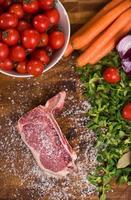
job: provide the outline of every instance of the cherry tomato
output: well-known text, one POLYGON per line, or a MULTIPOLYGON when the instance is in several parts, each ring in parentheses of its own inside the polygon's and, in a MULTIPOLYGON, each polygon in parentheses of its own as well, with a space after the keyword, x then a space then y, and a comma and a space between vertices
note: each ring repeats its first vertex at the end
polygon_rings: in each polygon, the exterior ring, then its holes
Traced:
POLYGON ((9 9, 9 13, 16 14, 19 19, 22 18, 23 18, 24 14, 23 8, 21 4, 17 3, 12 5, 11 6, 9 9))
POLYGON ((7 29, 7 30, 2 32, 2 37, 3 43, 4 41, 7 45, 11 46, 17 44, 20 37, 18 31, 14 29, 7 29))
POLYGON ((60 19, 60 15, 57 9, 53 8, 55 9, 52 9, 46 12, 45 14, 48 18, 50 22, 51 25, 57 25, 58 24, 60 19))
POLYGON ((3 61, 7 58, 9 53, 9 49, 7 45, 1 42, 0 43, 0 61, 3 61))
POLYGON ((41 61, 42 63, 46 65, 47 64, 49 63, 50 59, 46 51, 42 49, 38 50, 37 50, 33 52, 32 57, 33 58, 34 58, 41 61))
POLYGON ((4 59, 6 60, 0 62, 0 69, 9 71, 13 69, 14 68, 13 63, 9 58, 4 59))
POLYGON ((49 43, 53 50, 54 49, 56 50, 59 49, 64 45, 65 39, 64 33, 59 31, 56 31, 52 32, 49 36, 49 43))
POLYGON ((40 32, 44 32, 48 30, 50 23, 49 19, 45 16, 43 15, 38 15, 34 17, 33 24, 36 30, 40 32))
POLYGON ((0 28, 2 29, 15 28, 17 26, 18 22, 18 17, 14 14, 8 13, 4 13, 0 15, 0 28))
POLYGON ((23 0, 23 10, 26 12, 31 14, 32 12, 33 14, 36 13, 39 9, 39 4, 37 0, 23 0))
POLYGON ((131 102, 130 102, 128 103, 124 106, 124 107, 122 111, 122 117, 126 120, 127 120, 131 121, 131 102))
POLYGON ((25 49, 21 46, 15 46, 11 48, 10 55, 11 60, 15 62, 21 62, 25 60, 26 56, 25 49))
POLYGON ((39 60, 33 60, 35 59, 31 60, 27 63, 27 70, 29 74, 36 76, 38 76, 42 74, 44 67, 41 61, 39 60))
POLYGON ((18 64, 16 68, 16 71, 21 74, 26 74, 27 72, 26 62, 25 61, 18 63, 18 64))
POLYGON ((31 25, 27 22, 23 20, 22 20, 18 22, 17 30, 20 32, 22 32, 27 29, 30 29, 31 27, 31 25))
POLYGON ((0 5, 4 3, 4 0, 0 0, 0 5))
POLYGON ((46 33, 42 33, 40 36, 40 41, 38 47, 42 47, 47 46, 49 39, 48 34, 46 33))
POLYGON ((5 8, 7 8, 12 4, 12 0, 5 0, 2 6, 5 8))
POLYGON ((48 10, 52 8, 53 8, 54 4, 54 0, 39 0, 40 9, 41 8, 45 10, 48 10))
POLYGON ((22 42, 25 48, 32 49, 34 49, 39 43, 40 39, 40 35, 36 30, 32 29, 28 30, 25 30, 22 34, 22 42))
POLYGON ((114 67, 109 67, 104 71, 103 76, 104 80, 109 83, 111 84, 115 84, 119 82, 121 79, 118 69, 114 67))

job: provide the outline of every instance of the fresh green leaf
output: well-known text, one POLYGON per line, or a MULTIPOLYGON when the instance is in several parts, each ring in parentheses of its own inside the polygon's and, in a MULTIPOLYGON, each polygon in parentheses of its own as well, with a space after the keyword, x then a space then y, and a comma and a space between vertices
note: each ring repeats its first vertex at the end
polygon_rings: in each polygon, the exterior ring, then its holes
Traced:
POLYGON ((106 196, 104 192, 100 197, 100 200, 106 200, 106 196))
POLYGON ((126 121, 122 118, 121 113, 122 108, 125 103, 131 101, 131 78, 125 74, 125 73, 122 69, 119 56, 117 52, 113 50, 109 55, 105 57, 98 63, 94 66, 88 65, 84 68, 78 69, 78 73, 80 77, 83 82, 84 92, 85 97, 87 98, 91 105, 91 109, 88 111, 87 116, 90 120, 86 126, 88 128, 94 131, 96 135, 97 139, 95 146, 98 149, 97 160, 99 164, 94 172, 88 178, 90 182, 96 186, 96 191, 100 192, 100 199, 105 200, 106 198, 105 192, 111 189, 110 185, 110 181, 113 179, 121 184, 126 183, 131 184, 131 168, 126 165, 124 160, 124 168, 120 169, 117 169, 119 163, 122 156, 131 149, 131 122, 126 121), (121 76, 121 80, 120 83, 112 85, 105 82, 103 78, 103 73, 104 69, 109 66, 113 66, 117 67, 121 76))

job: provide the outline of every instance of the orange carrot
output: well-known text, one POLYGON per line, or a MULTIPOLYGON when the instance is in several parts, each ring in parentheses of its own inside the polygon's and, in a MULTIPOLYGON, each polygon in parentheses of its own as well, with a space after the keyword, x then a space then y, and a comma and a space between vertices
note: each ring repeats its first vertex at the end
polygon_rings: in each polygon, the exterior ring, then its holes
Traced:
POLYGON ((64 55, 65 58, 69 56, 73 51, 74 50, 70 42, 69 43, 65 52, 64 55))
POLYGON ((125 28, 122 30, 112 39, 105 45, 101 51, 100 50, 98 54, 97 52, 97 54, 90 62, 89 60, 89 64, 95 65, 93 64, 95 64, 99 61, 105 56, 113 50, 120 39, 128 33, 131 29, 131 24, 129 25, 127 24, 125 28))
POLYGON ((72 40, 72 44, 74 49, 80 49, 84 47, 84 46, 89 44, 95 37, 103 31, 116 19, 126 10, 131 7, 131 1, 129 0, 125 0, 125 1, 121 3, 106 14, 99 19, 88 28, 87 29, 83 34, 77 37, 72 40))
MULTIPOLYGON (((87 30, 87 28, 97 20, 108 12, 119 4, 125 0, 114 0, 112 1, 107 4, 106 5, 106 6, 99 11, 94 17, 83 26, 75 33, 71 36, 71 40, 72 40, 83 33, 83 32, 87 30)), ((72 45, 71 42, 72 41, 70 41, 67 48, 65 53, 64 56, 64 57, 68 57, 73 51, 74 50, 72 45)))
POLYGON ((121 30, 126 26, 126 24, 130 22, 131 16, 131 8, 129 9, 119 16, 111 26, 105 30, 93 44, 88 48, 87 49, 77 60, 77 65, 81 67, 85 65, 91 61, 98 52, 103 49, 106 44, 121 30))

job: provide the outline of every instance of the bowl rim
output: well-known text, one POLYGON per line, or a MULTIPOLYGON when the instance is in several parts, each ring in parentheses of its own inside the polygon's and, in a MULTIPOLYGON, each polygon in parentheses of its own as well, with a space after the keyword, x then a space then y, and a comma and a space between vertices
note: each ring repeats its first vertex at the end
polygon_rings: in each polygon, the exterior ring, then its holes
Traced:
MULTIPOLYGON (((61 2, 59 1, 61 0, 57 0, 56 6, 58 3, 62 8, 64 12, 67 22, 68 26, 68 33, 67 38, 65 42, 64 47, 60 55, 51 66, 44 69, 41 75, 43 74, 52 68, 60 61, 64 54, 66 50, 69 43, 71 30, 69 17, 67 12, 65 8, 61 2)), ((18 74, 20 73, 16 74, 18 73, 14 74, 10 73, 10 71, 5 71, 1 69, 0 68, 0 73, 1 73, 8 76, 16 78, 29 78, 34 77, 33 75, 23 74, 18 74)))

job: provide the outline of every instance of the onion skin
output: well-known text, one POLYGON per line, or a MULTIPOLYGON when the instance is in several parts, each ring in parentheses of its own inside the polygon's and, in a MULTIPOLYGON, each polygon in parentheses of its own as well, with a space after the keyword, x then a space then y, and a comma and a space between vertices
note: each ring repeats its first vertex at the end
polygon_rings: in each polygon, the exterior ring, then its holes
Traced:
POLYGON ((121 40, 120 41, 117 46, 118 47, 116 47, 119 53, 121 60, 123 70, 129 75, 131 75, 131 35, 127 35, 129 36, 126 36, 121 40))
POLYGON ((131 35, 129 35, 125 36, 125 37, 121 39, 116 48, 117 48, 117 49, 119 53, 121 58, 125 55, 128 50, 131 49, 131 35))

